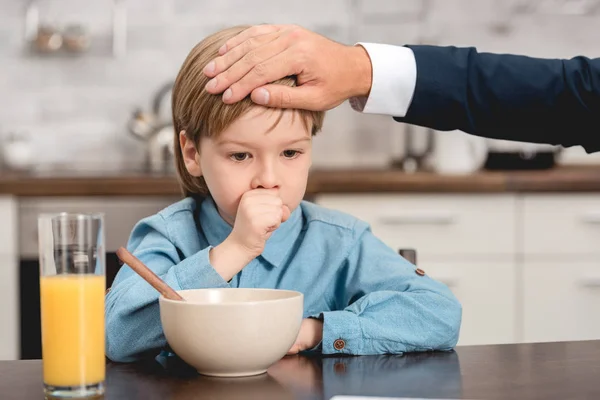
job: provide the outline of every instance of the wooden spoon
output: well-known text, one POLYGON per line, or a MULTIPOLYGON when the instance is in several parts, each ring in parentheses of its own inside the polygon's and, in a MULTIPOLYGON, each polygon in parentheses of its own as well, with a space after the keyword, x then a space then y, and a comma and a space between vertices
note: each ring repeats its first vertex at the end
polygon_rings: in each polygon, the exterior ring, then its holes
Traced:
POLYGON ((136 257, 126 249, 124 247, 120 247, 116 252, 119 259, 132 269, 166 298, 172 300, 185 301, 185 299, 181 296, 136 257))

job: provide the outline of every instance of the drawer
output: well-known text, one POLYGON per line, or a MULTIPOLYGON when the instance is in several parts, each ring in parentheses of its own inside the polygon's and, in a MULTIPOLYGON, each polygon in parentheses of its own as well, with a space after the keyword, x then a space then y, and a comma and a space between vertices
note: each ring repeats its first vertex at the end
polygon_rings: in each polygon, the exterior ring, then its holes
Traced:
POLYGON ((423 260, 419 265, 429 276, 446 284, 462 304, 463 310, 461 329, 458 345, 469 345, 511 343, 517 342, 516 287, 516 266, 512 263, 457 261, 442 263, 423 260))
POLYGON ((104 213, 106 250, 111 253, 122 246, 126 245, 133 226, 143 218, 154 214, 179 199, 168 197, 164 198, 160 197, 153 198, 143 197, 110 197, 106 198, 29 198, 21 200, 19 204, 19 252, 22 258, 38 258, 38 235, 37 218, 40 213, 72 212, 77 213, 97 212, 104 213))
POLYGON ((589 263, 562 263, 528 262, 524 264, 523 285, 524 295, 523 299, 524 341, 533 342, 584 340, 600 339, 600 320, 597 316, 600 308, 600 261, 589 263))
POLYGON ((569 195, 558 195, 528 195, 523 198, 523 251, 529 260, 533 256, 550 258, 554 255, 565 255, 578 256, 591 255, 600 256, 600 195, 595 194, 569 195))
POLYGON ((515 232, 515 208, 516 198, 511 195, 414 195, 379 194, 375 195, 324 195, 316 197, 316 203, 325 207, 345 212, 365 221, 370 224, 374 234, 394 249, 411 247, 417 249, 419 254, 430 256, 461 256, 465 255, 489 258, 490 255, 499 255, 512 256, 516 249, 515 232))
POLYGON ((11 196, 0 196, 0 221, 3 221, 0 225, 0 255, 16 255, 18 250, 17 243, 17 203, 15 198, 11 196))

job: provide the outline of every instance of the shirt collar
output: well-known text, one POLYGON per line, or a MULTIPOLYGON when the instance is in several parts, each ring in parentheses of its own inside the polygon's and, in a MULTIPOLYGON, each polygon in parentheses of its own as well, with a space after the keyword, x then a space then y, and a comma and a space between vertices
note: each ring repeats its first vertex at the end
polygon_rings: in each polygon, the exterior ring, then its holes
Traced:
MULTIPOLYGON (((280 225, 273 233, 267 241, 261 257, 275 267, 277 267, 283 262, 290 252, 294 244, 302 229, 302 211, 300 205, 292 213, 289 219, 280 225)), ((206 197, 202 202, 200 208, 200 225, 207 239, 208 243, 212 246, 216 246, 224 241, 232 231, 232 227, 222 218, 217 209, 216 205, 211 197, 206 197)))

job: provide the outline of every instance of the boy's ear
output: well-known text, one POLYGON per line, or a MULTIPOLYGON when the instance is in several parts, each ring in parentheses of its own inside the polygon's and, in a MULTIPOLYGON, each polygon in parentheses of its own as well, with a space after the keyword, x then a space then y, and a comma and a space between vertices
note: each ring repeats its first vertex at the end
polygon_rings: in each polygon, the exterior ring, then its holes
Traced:
POLYGON ((195 177, 201 177, 202 173, 199 161, 199 155, 195 145, 192 140, 191 140, 186 137, 186 133, 183 129, 179 135, 180 145, 182 153, 182 157, 186 168, 189 174, 195 177))

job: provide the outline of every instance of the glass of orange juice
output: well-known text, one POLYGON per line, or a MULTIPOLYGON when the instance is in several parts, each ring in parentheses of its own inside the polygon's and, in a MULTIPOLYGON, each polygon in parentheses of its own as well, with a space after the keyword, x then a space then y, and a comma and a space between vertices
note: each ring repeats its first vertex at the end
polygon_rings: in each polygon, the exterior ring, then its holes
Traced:
POLYGON ((105 270, 104 221, 103 214, 81 214, 62 213, 39 215, 38 222, 40 270, 42 350, 44 390, 47 396, 57 398, 98 396, 104 394, 105 378, 105 341, 104 318, 105 270))

